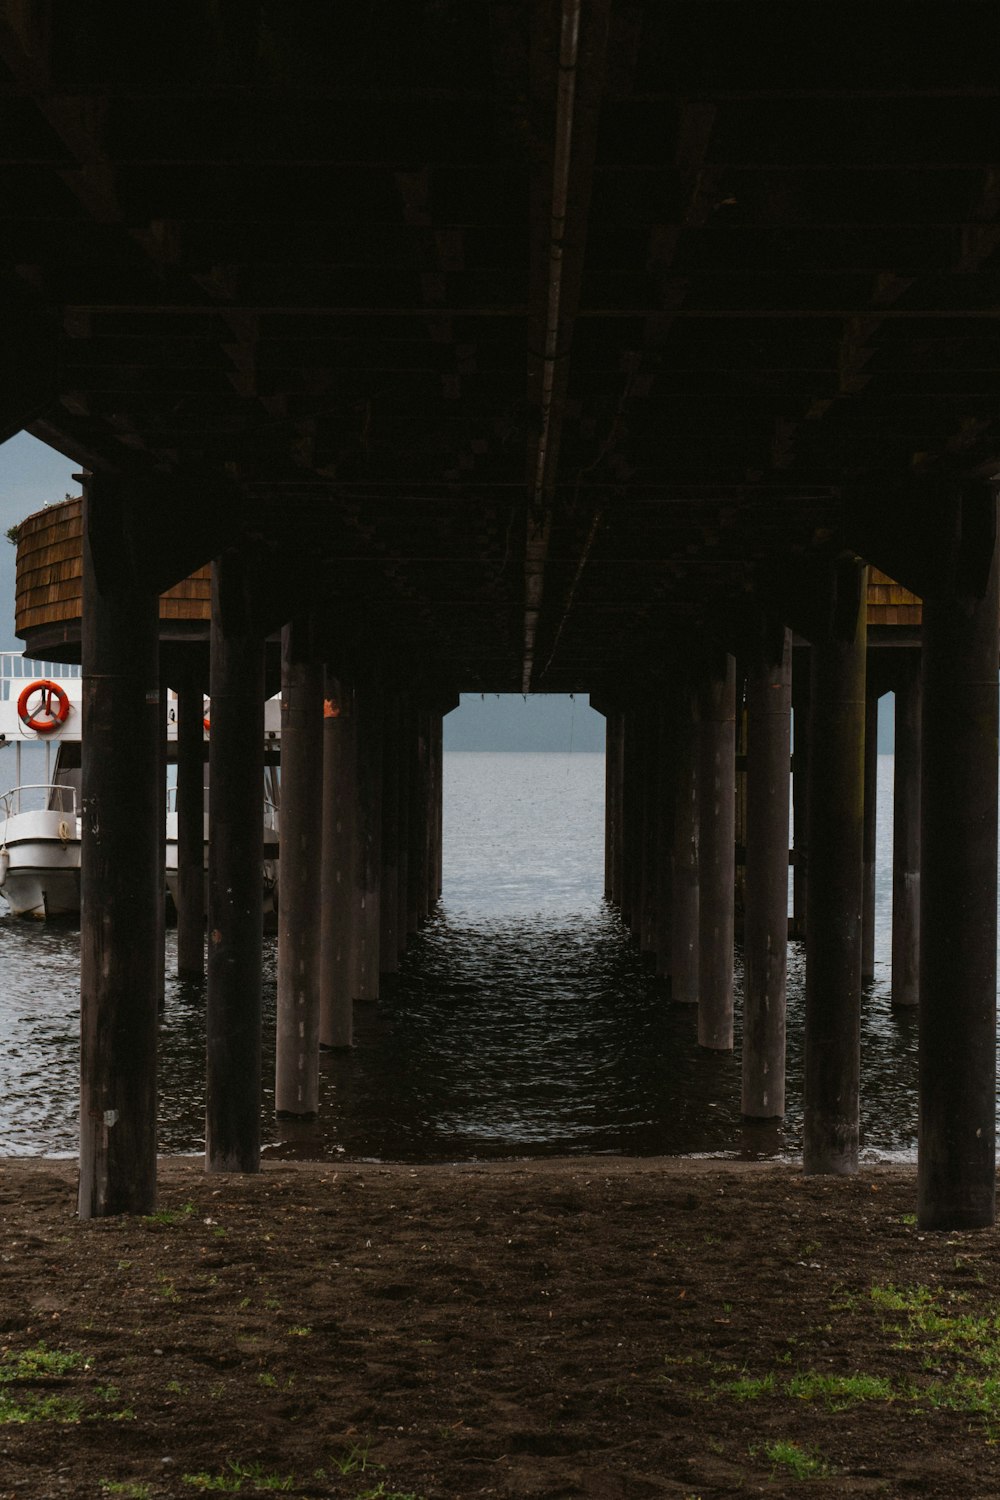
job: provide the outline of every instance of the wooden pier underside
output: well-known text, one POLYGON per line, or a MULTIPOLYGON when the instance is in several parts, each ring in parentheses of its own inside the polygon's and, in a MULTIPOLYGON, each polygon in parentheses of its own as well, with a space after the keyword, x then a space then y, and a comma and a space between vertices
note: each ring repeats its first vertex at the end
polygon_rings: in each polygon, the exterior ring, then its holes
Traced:
POLYGON ((356 633, 431 686, 475 690, 601 690, 688 658, 692 641, 728 642, 759 603, 808 631, 821 607, 809 561, 846 546, 923 594, 942 560, 933 540, 938 487, 995 472, 998 449, 996 14, 988 3, 770 6, 558 0, 419 4, 124 7, 104 0, 89 7, 0 6, 4 341, 0 436, 26 427, 91 469, 113 469, 129 487, 130 560, 163 587, 177 584, 237 536, 266 552, 274 629, 307 596, 339 639, 356 633))
MULTIPOLYGON (((732 4, 701 0, 379 0, 369 4, 23 4, 0 2, 0 299, 0 441, 25 427, 84 469, 83 665, 98 722, 123 654, 106 622, 169 615, 163 675, 201 638, 212 566, 212 694, 249 709, 249 684, 264 685, 263 642, 295 619, 342 723, 327 736, 325 833, 339 818, 335 788, 353 789, 349 856, 340 866, 301 835, 298 857, 347 889, 358 916, 344 936, 329 900, 313 935, 349 989, 308 1008, 307 1033, 348 1041, 350 1000, 369 998, 440 890, 440 717, 460 691, 588 691, 610 720, 608 887, 667 982, 682 949, 713 979, 705 1045, 731 1046, 731 704, 747 679, 772 680, 790 633, 812 649, 811 681, 796 680, 796 915, 811 946, 816 1170, 856 1169, 856 1021, 870 891, 871 769, 862 738, 877 694, 900 682, 927 754, 908 750, 905 967, 914 967, 919 918, 920 1007, 934 1045, 922 1065, 921 1218, 926 1227, 971 1227, 993 1220, 995 962, 997 687, 996 475, 1000 474, 1000 93, 996 7, 985 0, 732 4), (909 658, 864 677, 867 644, 925 644, 922 695, 909 658), (957 920, 964 937, 957 979, 946 934, 957 920)), ((232 893, 252 890, 248 828, 226 830, 212 803, 217 839, 209 968, 218 1164, 258 1158, 247 1121, 258 1058, 252 1039, 230 1053, 254 927, 232 893)), ((85 806, 83 857, 109 934, 145 929, 156 882, 136 883, 113 829, 85 806)), ((69 557, 45 600, 25 571, 19 607, 27 646, 53 657, 74 651, 69 557)), ((216 754, 227 807, 250 811, 257 747, 233 715, 216 754)), ((84 1057, 85 1093, 108 1100, 125 1055, 84 1057)), ((90 1159, 89 1212, 119 1202, 98 1140, 90 1159)), ((762 864, 772 882, 787 839, 773 794, 762 864)), ((151 704, 161 685, 137 651, 137 701, 151 704)), ((88 1036, 116 1002, 94 981, 88 1036)), ((678 991, 698 1001, 698 976, 677 961, 678 991)), ((97 1137, 119 1119, 111 1102, 92 1118, 97 1137)), ((84 785, 113 785, 114 767, 87 770, 84 785)))

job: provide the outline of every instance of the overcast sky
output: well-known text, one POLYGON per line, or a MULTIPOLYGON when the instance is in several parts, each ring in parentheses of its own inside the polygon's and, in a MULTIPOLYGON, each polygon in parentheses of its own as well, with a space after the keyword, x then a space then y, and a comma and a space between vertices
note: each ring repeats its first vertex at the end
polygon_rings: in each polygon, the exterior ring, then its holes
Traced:
POLYGON ((71 477, 79 466, 52 449, 23 433, 0 445, 0 650, 23 650, 23 645, 14 634, 15 547, 8 542, 4 533, 27 516, 49 504, 61 502, 67 494, 79 494, 80 487, 71 477))

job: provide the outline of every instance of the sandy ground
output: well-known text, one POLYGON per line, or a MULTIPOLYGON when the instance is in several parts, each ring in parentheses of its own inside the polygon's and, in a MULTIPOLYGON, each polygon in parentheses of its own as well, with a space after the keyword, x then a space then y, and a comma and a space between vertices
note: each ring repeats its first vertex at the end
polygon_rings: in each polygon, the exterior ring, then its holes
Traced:
POLYGON ((926 1235, 915 1228, 913 1171, 874 1169, 853 1180, 807 1179, 790 1166, 604 1158, 461 1166, 270 1164, 258 1178, 206 1177, 194 1161, 164 1161, 159 1212, 148 1218, 77 1222, 72 1163, 17 1160, 0 1163, 0 1497, 147 1497, 270 1492, 371 1500, 463 1500, 467 1497, 601 1497, 785 1495, 1000 1496, 1000 1266, 997 1233, 926 1235))

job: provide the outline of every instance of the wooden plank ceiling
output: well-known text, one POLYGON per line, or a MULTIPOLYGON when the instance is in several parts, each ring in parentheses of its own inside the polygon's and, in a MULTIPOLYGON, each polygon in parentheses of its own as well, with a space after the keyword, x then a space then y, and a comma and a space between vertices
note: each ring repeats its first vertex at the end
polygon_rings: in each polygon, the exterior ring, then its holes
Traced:
POLYGON ((296 603, 314 602, 332 642, 351 640, 406 678, 454 690, 605 690, 648 679, 707 645, 731 645, 756 607, 782 608, 813 559, 881 537, 883 566, 907 583, 908 486, 924 476, 991 475, 1000 465, 1000 9, 984 0, 787 3, 783 0, 292 0, 94 0, 85 4, 0 4, 0 437, 25 426, 86 466, 121 472, 169 583, 237 540, 262 551, 276 621, 296 603))

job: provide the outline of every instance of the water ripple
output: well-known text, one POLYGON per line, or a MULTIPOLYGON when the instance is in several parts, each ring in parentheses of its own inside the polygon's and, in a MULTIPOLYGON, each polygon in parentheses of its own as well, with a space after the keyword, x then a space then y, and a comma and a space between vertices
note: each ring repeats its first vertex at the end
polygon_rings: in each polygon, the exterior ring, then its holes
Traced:
MULTIPOLYGON (((742 975, 737 965, 737 1051, 730 1055, 699 1050, 694 1009, 671 1005, 601 896, 603 849, 603 758, 594 756, 465 754, 447 756, 446 889, 442 907, 417 938, 398 975, 387 981, 381 1004, 357 1006, 355 1051, 322 1056, 320 1120, 314 1124, 275 1123, 270 1079, 261 1103, 264 1138, 271 1154, 423 1160, 582 1152, 794 1154, 800 1144, 804 957, 798 945, 790 946, 788 1115, 783 1125, 748 1125, 740 1119, 739 1021, 742 975)), ((77 1143, 79 933, 71 927, 0 920, 0 1154, 72 1154, 77 1143)), ((863 1005, 863 1137, 869 1154, 912 1156, 915 1144, 916 1017, 892 1015, 888 1002, 889 893, 886 857, 891 844, 891 758, 882 761, 877 978, 863 1005)), ((165 1152, 199 1152, 204 1142, 204 991, 170 980, 160 1034, 160 1146, 165 1152)), ((266 942, 265 960, 265 1078, 273 1068, 275 944, 266 942)), ((173 933, 168 934, 168 973, 177 957, 173 933)))

